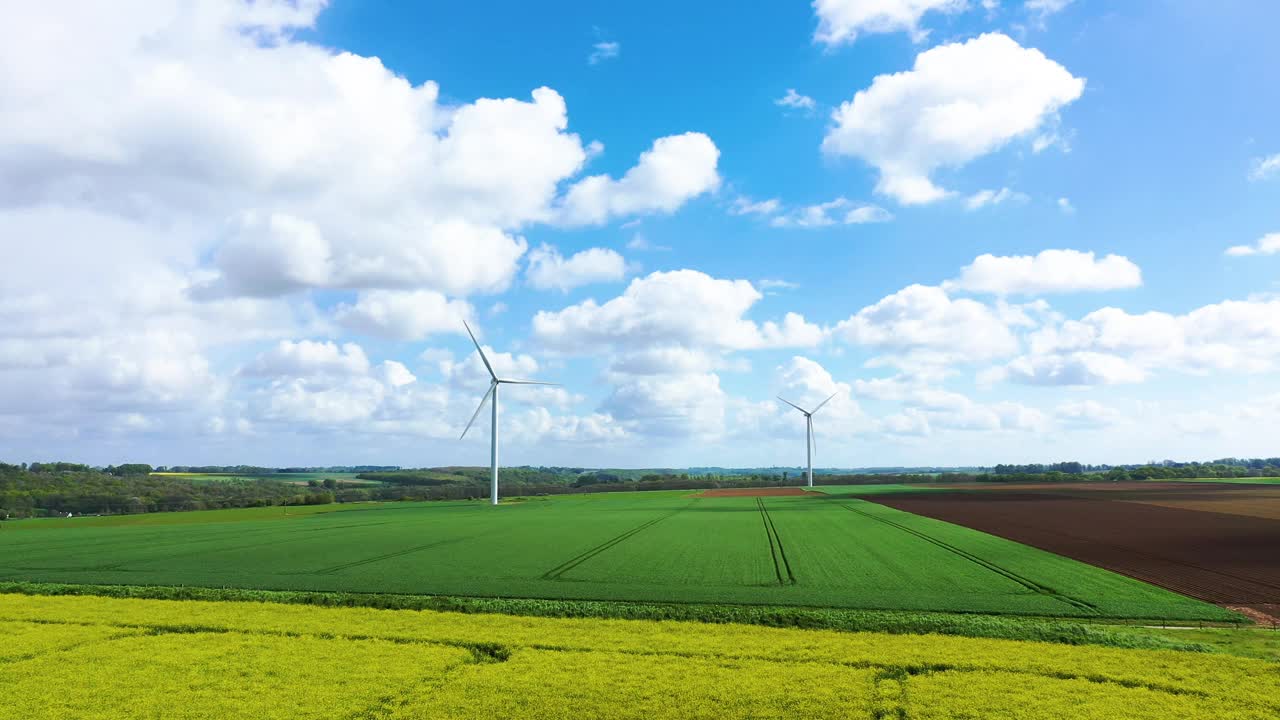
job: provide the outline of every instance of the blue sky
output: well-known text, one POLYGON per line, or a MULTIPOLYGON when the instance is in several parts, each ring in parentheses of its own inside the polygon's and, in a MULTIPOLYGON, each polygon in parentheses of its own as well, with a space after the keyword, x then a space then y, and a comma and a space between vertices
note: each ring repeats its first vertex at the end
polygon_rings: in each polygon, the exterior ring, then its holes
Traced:
POLYGON ((563 390, 512 389, 503 396, 504 455, 509 463, 613 466, 798 464, 803 458, 803 420, 772 399, 779 392, 805 403, 838 393, 818 423, 821 466, 949 465, 1077 459, 1096 463, 1272 454, 1280 394, 1280 141, 1275 8, 1255 3, 1093 2, 1089 0, 828 0, 753 8, 711 3, 414 4, 367 1, 179 1, 19 11, 0 33, 0 237, 10 267, 0 286, 0 458, 102 462, 437 465, 486 463, 487 427, 458 442, 486 382, 460 321, 470 319, 505 371, 563 383, 563 390))

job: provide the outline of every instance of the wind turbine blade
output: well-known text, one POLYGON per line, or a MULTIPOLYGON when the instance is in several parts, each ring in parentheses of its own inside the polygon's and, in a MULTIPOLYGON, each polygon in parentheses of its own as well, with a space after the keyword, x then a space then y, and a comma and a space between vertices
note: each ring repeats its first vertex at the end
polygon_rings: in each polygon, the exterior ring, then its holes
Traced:
POLYGON ((478 417, 492 393, 496 383, 492 383, 482 398, 475 412, 460 437, 460 440, 465 438, 467 433, 478 417))
POLYGON ((816 438, 816 433, 814 429, 812 417, 809 417, 809 436, 813 451, 813 455, 816 457, 817 453, 816 438))
POLYGON ((779 396, 776 398, 781 401, 807 415, 810 413, 799 406, 779 396))
POLYGON ((821 408, 837 395, 838 391, 834 393, 821 403, 813 410, 811 414, 818 412, 821 408))
POLYGON ((561 386, 561 383, 555 383, 538 381, 518 380, 499 379, 497 382, 505 384, 537 385, 550 386, 561 386))
POLYGON ((464 325, 476 348, 480 356, 492 379, 497 380, 497 376, 468 324, 463 320, 464 325))

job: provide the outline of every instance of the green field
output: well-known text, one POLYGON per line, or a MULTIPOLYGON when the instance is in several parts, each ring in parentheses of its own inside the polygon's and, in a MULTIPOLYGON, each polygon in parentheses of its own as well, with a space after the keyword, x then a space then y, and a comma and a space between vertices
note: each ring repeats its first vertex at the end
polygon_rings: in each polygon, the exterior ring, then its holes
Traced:
POLYGON ((1173 478, 1165 480, 1153 480, 1150 482, 1178 482, 1201 483, 1237 484, 1254 485, 1280 485, 1280 477, 1244 477, 1242 478, 1173 478))
POLYGON ((1271 662, 1225 655, 1159 650, 1132 650, 999 640, 625 620, 561 619, 245 603, 0 595, 0 679, 7 716, 21 719, 165 717, 270 718, 477 718, 534 720, 568 718, 897 718, 1058 720, 1064 718, 1266 720, 1280 716, 1280 674, 1271 662))
POLYGON ((699 498, 686 491, 543 497, 494 507, 478 502, 407 503, 323 506, 328 512, 283 512, 282 508, 168 514, 181 525, 147 520, 74 518, 10 523, 0 534, 0 580, 129 585, 165 585, 505 597, 719 603, 995 613, 1062 617, 1227 619, 1225 611, 1127 578, 983 533, 840 495, 756 498, 699 498))

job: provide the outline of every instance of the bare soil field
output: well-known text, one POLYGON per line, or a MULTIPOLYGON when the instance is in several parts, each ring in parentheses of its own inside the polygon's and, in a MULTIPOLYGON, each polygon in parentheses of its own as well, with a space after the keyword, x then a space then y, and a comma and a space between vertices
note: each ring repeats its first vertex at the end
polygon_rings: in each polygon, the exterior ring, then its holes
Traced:
MULTIPOLYGON (((1113 485, 991 488, 941 493, 872 496, 868 500, 901 510, 959 524, 1069 557, 1212 603, 1253 608, 1272 616, 1280 605, 1280 519, 1215 511, 1221 501, 1214 496, 1227 491, 1220 486, 1187 487, 1181 484, 1119 483, 1113 485)), ((1280 492, 1249 489, 1255 497, 1237 497, 1229 502, 1271 507, 1280 504, 1280 492)))
POLYGON ((825 494, 806 490, 798 487, 769 487, 765 488, 723 488, 706 490, 693 497, 767 497, 790 496, 819 495, 825 494))
POLYGON ((967 483, 960 485, 934 485, 929 487, 974 491, 1006 491, 1042 492, 1086 498, 1103 495, 1106 499, 1155 505, 1164 507, 1242 515, 1280 521, 1280 485, 1256 485, 1167 482, 1137 482, 1099 483, 1022 484, 967 483))

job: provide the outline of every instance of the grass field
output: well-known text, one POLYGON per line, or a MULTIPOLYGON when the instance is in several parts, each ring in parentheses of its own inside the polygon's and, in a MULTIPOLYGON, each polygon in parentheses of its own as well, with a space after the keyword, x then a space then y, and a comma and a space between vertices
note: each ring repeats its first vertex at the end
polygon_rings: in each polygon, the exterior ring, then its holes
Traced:
POLYGON ((993 613, 1043 616, 1222 620, 1235 617, 1220 609, 1099 569, 980 532, 839 495, 766 498, 695 498, 682 491, 537 498, 494 508, 475 502, 332 506, 335 511, 284 515, 280 509, 173 514, 182 524, 146 523, 95 526, 80 518, 11 523, 0 534, 0 580, 137 585, 161 585, 511 597, 740 604, 993 613))
POLYGON ((8 715, 24 718, 145 718, 180 714, 228 718, 651 718, 655 717, 954 718, 1207 718, 1260 719, 1280 716, 1280 673, 1266 661, 1200 653, 1131 650, 933 636, 908 636, 646 621, 576 620, 260 604, 0 595, 0 680, 8 715))

